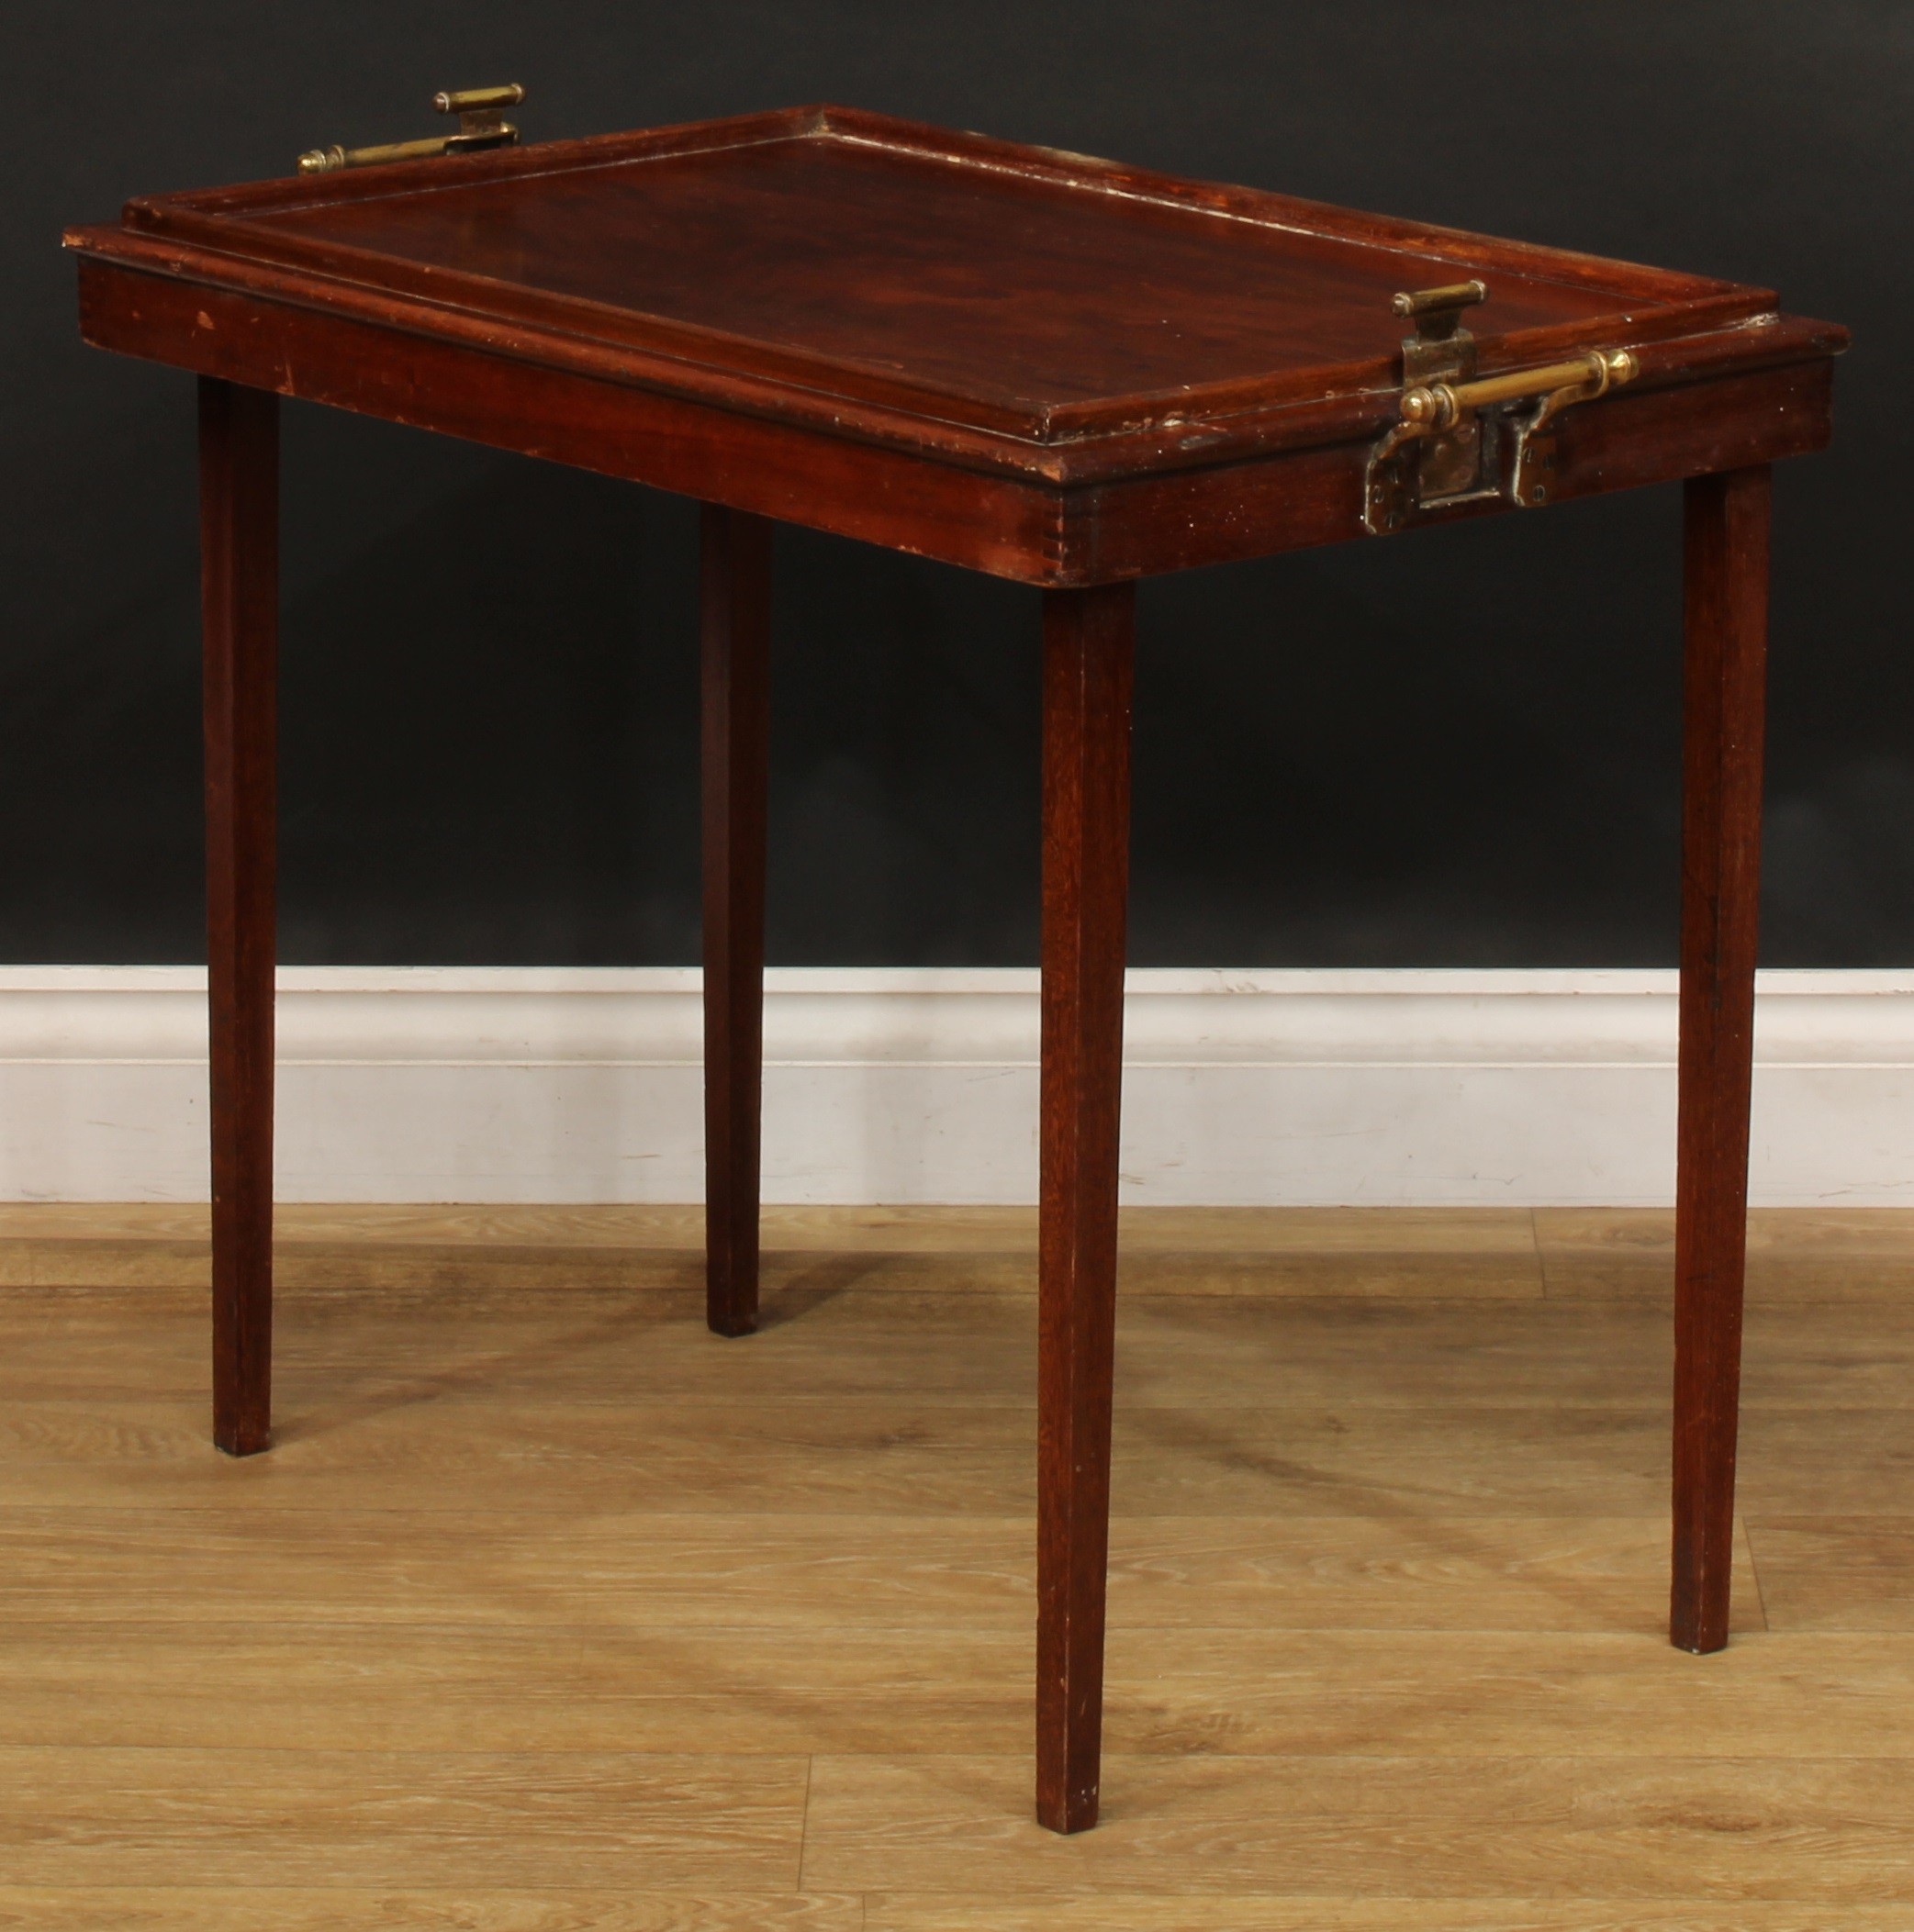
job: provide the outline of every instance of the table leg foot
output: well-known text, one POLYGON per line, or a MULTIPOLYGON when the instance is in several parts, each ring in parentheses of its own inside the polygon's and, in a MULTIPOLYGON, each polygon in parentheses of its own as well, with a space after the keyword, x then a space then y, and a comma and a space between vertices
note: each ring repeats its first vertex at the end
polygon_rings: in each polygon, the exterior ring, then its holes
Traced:
POLYGON ((1107 1546, 1127 854, 1134 586, 1046 592, 1044 616, 1043 838, 1036 1813, 1041 1824, 1064 1834, 1090 1828, 1098 1817, 1107 1546))
POLYGON ((205 786, 207 900, 212 1226, 214 1440, 227 1453, 244 1456, 268 1447, 271 1422, 274 1049, 275 931, 275 810, 278 401, 269 393, 205 377, 199 384, 205 786))
POLYGON ((1683 854, 1676 1263, 1672 1643, 1700 1654, 1728 1643, 1742 1307, 1758 902, 1771 471, 1763 465, 1691 479, 1685 486, 1685 548, 1683 854))
POLYGON ((756 1328, 758 1299, 761 1081, 768 726, 768 657, 772 522, 761 517, 707 504, 701 526, 703 927, 708 1324, 717 1335, 742 1335, 756 1328))

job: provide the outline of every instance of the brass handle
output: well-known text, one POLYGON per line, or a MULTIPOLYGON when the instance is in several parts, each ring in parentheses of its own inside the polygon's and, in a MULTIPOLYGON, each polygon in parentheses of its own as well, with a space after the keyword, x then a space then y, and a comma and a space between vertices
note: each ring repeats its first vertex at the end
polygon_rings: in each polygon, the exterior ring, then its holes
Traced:
POLYGON ((446 151, 448 137, 433 137, 402 142, 375 145, 348 150, 337 145, 299 154, 297 161, 298 173, 307 174, 336 171, 440 155, 446 151))
POLYGON ((1489 293, 1486 284, 1478 278, 1464 283, 1395 294, 1392 303, 1393 312, 1400 318, 1413 318, 1448 315, 1454 318, 1461 308, 1485 302, 1489 293))
POLYGON ((517 83, 499 86, 441 92, 433 96, 432 105, 437 112, 454 113, 462 117, 471 114, 499 114, 506 108, 521 103, 525 97, 524 87, 517 83))
POLYGON ((458 115, 461 128, 456 134, 352 149, 337 145, 306 151, 297 158, 300 173, 316 173, 515 144, 519 129, 503 118, 504 109, 523 101, 526 90, 517 83, 499 86, 437 93, 431 103, 437 112, 458 115))
POLYGON ((1587 400, 1631 380, 1639 374, 1639 360, 1626 349, 1591 352, 1573 360, 1460 383, 1434 383, 1405 389, 1401 401, 1402 420, 1439 432, 1451 427, 1463 414, 1487 405, 1561 391, 1573 392, 1562 400, 1587 400))

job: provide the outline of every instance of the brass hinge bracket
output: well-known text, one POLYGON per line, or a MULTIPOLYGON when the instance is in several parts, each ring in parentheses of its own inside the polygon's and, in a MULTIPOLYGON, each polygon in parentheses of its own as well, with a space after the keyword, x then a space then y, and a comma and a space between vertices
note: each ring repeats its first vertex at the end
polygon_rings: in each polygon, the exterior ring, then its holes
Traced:
POLYGON ((297 158, 299 173, 316 173, 450 153, 467 152, 513 144, 518 140, 518 128, 504 119, 504 110, 523 101, 526 90, 519 84, 505 86, 439 92, 431 105, 441 114, 457 114, 461 125, 458 133, 403 142, 352 149, 337 146, 309 151, 297 158))
POLYGON ((1637 376, 1640 363, 1629 350, 1595 350, 1545 366, 1476 379, 1474 340, 1460 325, 1460 309, 1487 298, 1485 285, 1478 281, 1395 296, 1394 311, 1416 318, 1416 335, 1403 341, 1404 386, 1399 419, 1376 445, 1367 468, 1363 521, 1371 534, 1385 534, 1405 528, 1420 514, 1484 498, 1502 497, 1522 508, 1542 505, 1552 497, 1557 456, 1555 424, 1566 407, 1596 397, 1637 376))

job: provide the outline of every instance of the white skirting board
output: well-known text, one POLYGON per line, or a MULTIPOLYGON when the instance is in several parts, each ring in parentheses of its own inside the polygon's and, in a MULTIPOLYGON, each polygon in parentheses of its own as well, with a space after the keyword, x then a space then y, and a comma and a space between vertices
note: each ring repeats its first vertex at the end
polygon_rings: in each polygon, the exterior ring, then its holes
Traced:
MULTIPOLYGON (((1659 1204, 1673 1199, 1676 980, 1670 971, 1133 970, 1128 979, 1122 1174, 1125 1201, 1167 1204, 1659 1204)), ((279 974, 276 1189, 285 1201, 667 1202, 701 1196, 700 975, 684 969, 285 968, 279 974)), ((780 1202, 1016 1203, 1035 1199, 1038 980, 1032 970, 777 969, 766 1006, 765 1198, 780 1202)), ((0 1200, 206 1200, 205 974, 188 967, 0 968, 0 1200)), ((1759 1203, 1914 1206, 1914 972, 1764 972, 1759 993, 1752 1187, 1759 1203)))

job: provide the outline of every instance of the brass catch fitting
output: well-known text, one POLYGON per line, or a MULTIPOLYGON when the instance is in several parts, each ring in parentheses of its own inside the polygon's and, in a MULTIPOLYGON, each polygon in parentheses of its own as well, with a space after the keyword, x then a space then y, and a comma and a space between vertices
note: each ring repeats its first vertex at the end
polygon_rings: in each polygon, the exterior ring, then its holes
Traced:
POLYGON ((457 115, 461 127, 456 134, 348 150, 339 145, 305 151, 297 157, 297 171, 305 175, 452 153, 476 151, 517 142, 518 128, 504 119, 504 110, 523 101, 526 90, 517 83, 501 86, 438 92, 431 103, 438 113, 457 115))

